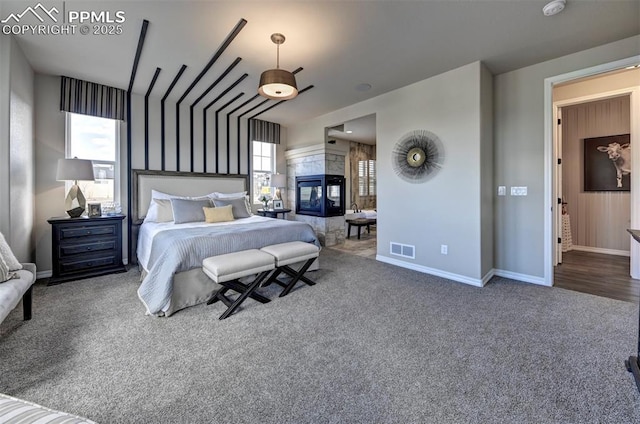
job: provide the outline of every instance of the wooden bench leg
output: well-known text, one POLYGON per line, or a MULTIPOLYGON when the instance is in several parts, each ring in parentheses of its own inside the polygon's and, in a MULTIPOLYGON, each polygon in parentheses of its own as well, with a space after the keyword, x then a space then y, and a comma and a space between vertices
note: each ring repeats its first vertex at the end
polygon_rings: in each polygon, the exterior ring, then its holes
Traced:
POLYGON ((362 226, 360 225, 358 225, 357 228, 357 239, 360 240, 361 236, 361 230, 362 226))
POLYGON ((348 225, 348 230, 347 239, 351 238, 350 237, 351 228, 352 226, 350 222, 348 225))
POLYGON ((317 258, 310 258, 297 272, 291 268, 287 266, 281 267, 282 271, 293 277, 292 279, 282 292, 280 293, 279 297, 283 297, 287 295, 293 288, 298 281, 301 280, 309 285, 313 285, 316 283, 311 280, 303 276, 306 271, 315 260, 317 258))
MULTIPOLYGON (((219 318, 221 320, 225 319, 233 313, 244 301, 248 297, 258 288, 263 281, 273 270, 264 271, 258 275, 252 283, 248 285, 244 291, 238 297, 227 309, 219 318)), ((269 299, 263 297, 268 303, 269 299)))
POLYGON ((30 286, 23 296, 22 300, 23 302, 23 318, 26 322, 26 320, 30 320, 32 317, 32 294, 33 286, 30 286))

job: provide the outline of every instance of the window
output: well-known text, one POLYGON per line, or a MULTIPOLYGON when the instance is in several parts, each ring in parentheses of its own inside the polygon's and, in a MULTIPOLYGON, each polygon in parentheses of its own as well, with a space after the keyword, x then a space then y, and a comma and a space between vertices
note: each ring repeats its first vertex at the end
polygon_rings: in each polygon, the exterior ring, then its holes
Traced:
MULTIPOLYGON (((98 202, 102 203, 119 202, 119 121, 110 119, 80 114, 67 113, 66 150, 67 157, 93 160, 95 181, 78 181, 80 187, 88 202, 98 202)), ((74 182, 67 182, 67 192, 74 182)))
POLYGON ((359 196, 376 196, 376 160, 365 160, 363 161, 358 161, 358 175, 359 177, 358 182, 359 192, 359 196))
POLYGON ((272 190, 269 183, 271 174, 275 173, 275 144, 271 143, 266 143, 257 141, 253 141, 253 177, 252 175, 253 195, 254 203, 262 203, 258 200, 261 195, 265 194, 273 197, 272 190))

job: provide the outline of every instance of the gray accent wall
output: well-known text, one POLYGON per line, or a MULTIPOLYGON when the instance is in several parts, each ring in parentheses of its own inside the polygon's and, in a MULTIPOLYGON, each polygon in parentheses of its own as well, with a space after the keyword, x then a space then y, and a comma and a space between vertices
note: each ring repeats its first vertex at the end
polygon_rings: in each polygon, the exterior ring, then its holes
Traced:
POLYGON ((32 262, 34 257, 33 236, 34 206, 34 169, 33 165, 34 145, 34 73, 22 51, 12 36, 2 35, 0 39, 0 230, 4 235, 17 258, 23 262, 32 262))
POLYGON ((494 119, 495 179, 498 184, 509 186, 528 186, 528 196, 520 197, 502 196, 496 201, 495 220, 495 243, 496 247, 495 268, 523 275, 544 278, 544 219, 547 212, 544 207, 544 116, 545 112, 544 97, 544 79, 634 56, 640 54, 640 35, 629 38, 503 74, 494 77, 494 119))
POLYGON ((482 157, 491 156, 487 139, 491 133, 490 113, 482 113, 481 108, 491 104, 491 100, 482 100, 483 90, 490 86, 488 76, 479 61, 302 123, 289 128, 288 148, 309 146, 323 141, 324 128, 362 116, 375 113, 377 130, 378 210, 378 259, 397 263, 402 266, 447 276, 479 286, 484 274, 482 245, 490 252, 484 262, 489 263, 493 248, 491 225, 483 233, 482 218, 491 217, 491 202, 482 202, 482 189, 491 179, 491 163, 483 164, 482 157), (393 148, 397 141, 408 132, 421 129, 431 131, 439 137, 444 145, 445 159, 443 169, 428 181, 417 184, 407 183, 394 173, 391 161, 393 148), (391 255, 389 251, 390 241, 415 246, 415 260, 391 255), (448 255, 442 255, 439 250, 442 244, 448 245, 448 255), (483 119, 489 120, 484 127, 480 124, 483 119), (483 242, 483 234, 489 239, 483 242), (483 166, 489 169, 482 173, 483 166))

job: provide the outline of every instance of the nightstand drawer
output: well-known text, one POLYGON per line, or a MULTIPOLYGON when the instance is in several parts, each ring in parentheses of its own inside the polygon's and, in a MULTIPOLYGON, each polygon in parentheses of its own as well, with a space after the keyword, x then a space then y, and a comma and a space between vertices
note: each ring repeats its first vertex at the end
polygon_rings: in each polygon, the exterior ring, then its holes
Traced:
POLYGON ((117 244, 115 239, 113 240, 107 240, 99 242, 78 244, 68 244, 60 246, 60 258, 64 258, 68 256, 76 255, 84 253, 98 252, 103 251, 108 251, 110 250, 115 251, 117 247, 116 244, 117 244))
POLYGON ((59 229, 60 233, 60 240, 82 237, 95 236, 116 236, 116 225, 95 225, 93 226, 83 226, 79 227, 75 226, 64 227, 64 226, 59 229))
POLYGON ((95 268, 99 267, 110 266, 114 266, 116 263, 116 259, 114 255, 110 256, 98 257, 92 258, 88 258, 83 260, 69 261, 60 261, 60 271, 64 273, 67 272, 73 272, 86 270, 95 268))

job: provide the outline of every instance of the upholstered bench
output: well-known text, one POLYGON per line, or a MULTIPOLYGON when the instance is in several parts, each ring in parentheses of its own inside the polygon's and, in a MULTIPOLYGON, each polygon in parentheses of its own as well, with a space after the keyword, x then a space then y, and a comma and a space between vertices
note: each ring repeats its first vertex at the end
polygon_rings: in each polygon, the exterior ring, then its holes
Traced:
POLYGON ((19 303, 22 298, 23 303, 23 320, 30 320, 32 316, 32 293, 33 285, 36 280, 36 265, 32 263, 22 263, 22 269, 15 271, 15 277, 4 282, 0 283, 0 324, 19 303))
POLYGON ((95 422, 78 416, 58 411, 41 406, 37 404, 19 399, 2 394, 0 394, 0 423, 12 423, 29 424, 33 423, 44 424, 50 423, 79 424, 96 424, 95 422))
POLYGON ((293 288, 298 281, 302 281, 309 285, 314 285, 315 283, 304 275, 313 262, 318 258, 320 249, 314 244, 298 241, 282 243, 264 247, 260 250, 273 256, 276 262, 276 270, 265 283, 264 286, 275 283, 285 288, 278 297, 286 296, 293 288), (281 273, 285 273, 293 278, 287 283, 281 282, 278 278, 281 273), (293 264, 302 263, 305 262, 297 271, 290 266, 293 264))
POLYGON ((228 308, 218 319, 222 320, 231 315, 248 296, 262 303, 269 303, 269 299, 255 292, 270 272, 275 269, 274 256, 256 249, 250 249, 242 251, 210 257, 203 260, 203 272, 215 282, 222 286, 207 303, 208 305, 221 300, 228 308), (233 301, 225 295, 229 289, 241 294, 233 301), (239 282, 241 278, 250 276, 256 274, 256 278, 250 283, 246 284, 239 282))

